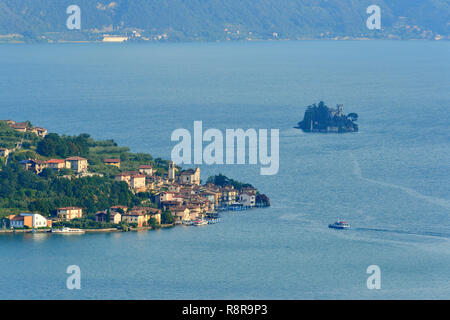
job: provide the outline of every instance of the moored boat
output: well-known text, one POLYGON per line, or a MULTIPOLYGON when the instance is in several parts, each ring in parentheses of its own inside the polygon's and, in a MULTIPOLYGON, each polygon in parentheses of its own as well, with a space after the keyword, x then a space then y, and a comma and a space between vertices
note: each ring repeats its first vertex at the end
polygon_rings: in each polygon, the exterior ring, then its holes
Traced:
POLYGON ((76 228, 72 228, 64 227, 60 229, 52 229, 51 233, 64 234, 84 234, 85 232, 86 231, 76 228))
POLYGON ((208 224, 209 223, 205 220, 196 220, 192 223, 196 226, 203 226, 208 224))
POLYGON ((191 226, 195 223, 193 221, 189 220, 182 220, 182 224, 187 226, 191 226))

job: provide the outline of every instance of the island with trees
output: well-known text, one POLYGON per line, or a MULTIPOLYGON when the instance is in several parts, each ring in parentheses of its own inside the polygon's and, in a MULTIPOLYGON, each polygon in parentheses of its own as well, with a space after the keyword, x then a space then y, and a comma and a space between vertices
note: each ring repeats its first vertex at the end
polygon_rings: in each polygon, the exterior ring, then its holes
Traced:
POLYGON ((330 108, 321 100, 318 105, 315 104, 308 106, 304 114, 303 120, 297 124, 296 128, 301 129, 305 132, 341 133, 350 132, 358 132, 358 126, 356 122, 358 119, 358 114, 354 113, 350 113, 346 116, 343 112, 343 105, 337 105, 336 108, 330 108))

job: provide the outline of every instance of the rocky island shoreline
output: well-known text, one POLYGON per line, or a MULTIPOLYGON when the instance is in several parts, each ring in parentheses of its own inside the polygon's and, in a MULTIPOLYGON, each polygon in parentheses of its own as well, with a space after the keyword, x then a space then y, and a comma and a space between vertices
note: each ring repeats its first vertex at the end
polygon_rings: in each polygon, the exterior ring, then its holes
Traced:
POLYGON ((325 105, 324 101, 320 101, 318 105, 315 104, 308 106, 304 114, 303 120, 297 124, 295 128, 303 130, 305 132, 337 133, 358 132, 359 128, 356 122, 358 119, 358 114, 354 113, 350 113, 346 116, 343 112, 343 105, 341 104, 336 106, 336 108, 331 108, 325 105))

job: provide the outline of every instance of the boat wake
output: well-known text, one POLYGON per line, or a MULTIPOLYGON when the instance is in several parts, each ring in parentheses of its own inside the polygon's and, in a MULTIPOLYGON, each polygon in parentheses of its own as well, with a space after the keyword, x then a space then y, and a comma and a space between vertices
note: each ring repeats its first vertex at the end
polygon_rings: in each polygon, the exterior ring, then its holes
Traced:
POLYGON ((450 200, 429 196, 424 195, 411 188, 401 186, 372 179, 366 178, 362 175, 361 169, 357 160, 353 158, 354 166, 353 173, 359 178, 370 183, 377 184, 383 186, 397 189, 402 191, 411 196, 428 202, 442 207, 450 210, 450 200))
POLYGON ((389 233, 402 234, 411 235, 424 236, 428 236, 444 238, 449 238, 450 240, 450 234, 437 232, 426 231, 420 232, 403 230, 393 229, 370 228, 352 228, 353 230, 360 231, 365 231, 382 232, 389 233))

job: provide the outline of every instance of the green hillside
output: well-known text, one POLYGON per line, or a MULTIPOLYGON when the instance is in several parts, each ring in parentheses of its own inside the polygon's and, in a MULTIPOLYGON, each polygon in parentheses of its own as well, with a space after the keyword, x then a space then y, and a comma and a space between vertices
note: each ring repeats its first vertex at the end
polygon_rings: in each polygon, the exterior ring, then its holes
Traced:
POLYGON ((125 0, 105 1, 77 0, 76 4, 81 8, 82 26, 81 31, 75 30, 69 31, 66 27, 66 8, 75 2, 71 0, 4 0, 0 2, 0 41, 7 41, 12 39, 24 41, 73 40, 101 40, 104 33, 113 34, 131 35, 133 30, 139 31, 144 39, 165 41, 276 39, 294 39, 352 37, 419 39, 432 39, 439 35, 444 38, 449 38, 450 5, 448 0, 265 0, 143 0, 137 1, 125 0), (373 4, 380 5, 383 30, 368 30, 366 26, 367 17, 366 8, 373 4))

